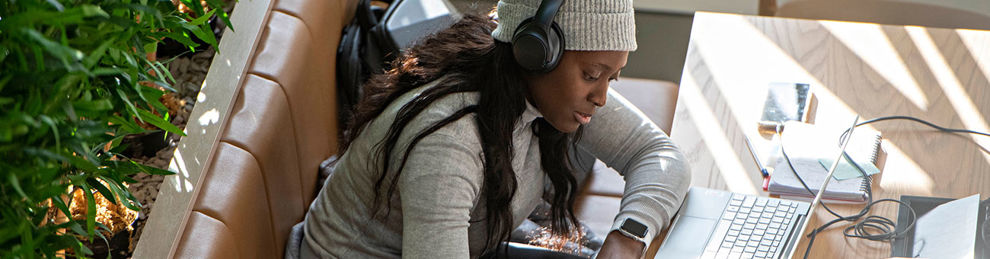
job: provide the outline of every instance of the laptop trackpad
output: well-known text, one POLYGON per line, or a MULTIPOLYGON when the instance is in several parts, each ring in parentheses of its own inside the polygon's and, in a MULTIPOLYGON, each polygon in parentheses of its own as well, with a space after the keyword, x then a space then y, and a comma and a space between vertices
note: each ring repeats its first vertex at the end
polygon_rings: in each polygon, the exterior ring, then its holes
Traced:
POLYGON ((684 215, 678 219, 677 227, 672 229, 670 233, 666 237, 677 237, 675 238, 669 238, 664 241, 664 249, 659 251, 656 258, 674 258, 695 257, 699 255, 703 252, 711 234, 717 223, 715 219, 700 218, 684 215))

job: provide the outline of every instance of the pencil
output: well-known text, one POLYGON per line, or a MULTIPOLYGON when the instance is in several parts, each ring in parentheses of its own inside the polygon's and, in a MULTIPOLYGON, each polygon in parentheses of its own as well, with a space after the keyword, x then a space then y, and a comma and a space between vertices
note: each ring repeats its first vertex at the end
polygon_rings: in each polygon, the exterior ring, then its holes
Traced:
POLYGON ((770 176, 767 169, 763 165, 761 160, 758 156, 755 149, 752 144, 748 137, 744 135, 744 139, 751 154, 763 178, 763 189, 766 191, 768 188, 770 176))

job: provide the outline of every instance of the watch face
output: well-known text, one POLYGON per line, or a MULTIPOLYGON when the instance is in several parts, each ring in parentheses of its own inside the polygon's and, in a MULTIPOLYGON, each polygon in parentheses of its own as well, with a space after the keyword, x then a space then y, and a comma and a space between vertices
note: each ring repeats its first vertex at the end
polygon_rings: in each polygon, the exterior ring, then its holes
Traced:
POLYGON ((621 227, 624 230, 640 238, 645 238, 647 230, 647 226, 635 220, 631 219, 626 219, 621 227))

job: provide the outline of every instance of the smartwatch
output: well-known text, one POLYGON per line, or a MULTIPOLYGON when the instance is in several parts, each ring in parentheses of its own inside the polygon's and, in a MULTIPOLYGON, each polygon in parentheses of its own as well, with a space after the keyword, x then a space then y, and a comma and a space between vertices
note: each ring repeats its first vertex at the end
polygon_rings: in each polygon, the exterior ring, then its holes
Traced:
POLYGON ((630 218, 626 218, 618 230, 622 234, 633 239, 641 242, 644 244, 648 243, 645 240, 648 231, 648 227, 644 224, 634 219, 630 218))

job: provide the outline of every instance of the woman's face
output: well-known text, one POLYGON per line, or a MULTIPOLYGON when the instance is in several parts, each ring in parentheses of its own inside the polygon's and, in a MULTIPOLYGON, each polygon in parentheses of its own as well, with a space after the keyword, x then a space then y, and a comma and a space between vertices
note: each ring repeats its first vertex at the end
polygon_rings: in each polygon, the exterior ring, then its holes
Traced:
POLYGON ((598 107, 605 106, 609 82, 618 78, 620 70, 626 65, 628 51, 565 51, 558 66, 552 72, 527 77, 529 96, 529 100, 542 114, 547 121, 559 131, 569 133, 576 131, 580 125, 589 123, 598 107))

